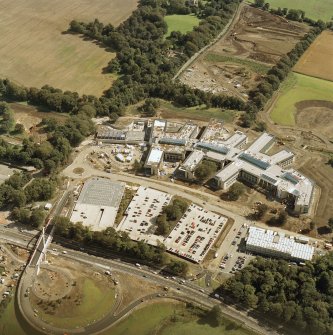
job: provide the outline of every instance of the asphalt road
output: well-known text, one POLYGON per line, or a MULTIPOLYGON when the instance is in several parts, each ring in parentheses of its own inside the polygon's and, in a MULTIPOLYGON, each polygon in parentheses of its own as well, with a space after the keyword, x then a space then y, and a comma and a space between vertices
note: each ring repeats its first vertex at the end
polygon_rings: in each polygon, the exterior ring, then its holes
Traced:
MULTIPOLYGON (((152 273, 155 271, 147 267, 143 267, 139 268, 134 265, 124 263, 118 260, 110 259, 106 259, 86 254, 86 253, 61 247, 57 245, 51 244, 50 248, 57 248, 56 254, 62 257, 83 263, 87 265, 102 271, 108 270, 125 273, 129 275, 139 277, 163 287, 167 286, 169 288, 168 295, 175 296, 182 300, 194 302, 207 308, 212 308, 215 304, 220 304, 223 312, 226 316, 235 319, 261 334, 274 335, 278 333, 270 329, 266 329, 261 325, 254 318, 250 317, 245 313, 222 303, 216 299, 211 297, 205 292, 200 292, 201 288, 190 282, 185 282, 185 284, 180 284, 178 279, 174 280, 170 278, 166 278, 158 274, 152 273), (66 254, 62 254, 62 251, 66 251, 66 254)), ((117 315, 109 315, 94 324, 89 326, 89 332, 86 332, 85 328, 77 329, 74 333, 89 334, 93 334, 103 329, 102 327, 109 326, 115 321, 115 317, 122 317, 129 312, 140 302, 138 300, 117 315)), ((26 247, 27 243, 25 240, 29 233, 14 232, 8 229, 0 228, 1 238, 4 242, 11 242, 26 247)), ((49 326, 46 324, 40 324, 40 320, 31 315, 30 310, 30 321, 38 322, 37 328, 41 329, 49 326)), ((21 291, 21 299, 25 299, 22 296, 31 283, 28 280, 21 291)), ((152 299, 152 296, 144 297, 144 301, 152 299)), ((160 298, 157 293, 154 299, 160 298)), ((63 334, 60 332, 52 332, 55 334, 63 334)))

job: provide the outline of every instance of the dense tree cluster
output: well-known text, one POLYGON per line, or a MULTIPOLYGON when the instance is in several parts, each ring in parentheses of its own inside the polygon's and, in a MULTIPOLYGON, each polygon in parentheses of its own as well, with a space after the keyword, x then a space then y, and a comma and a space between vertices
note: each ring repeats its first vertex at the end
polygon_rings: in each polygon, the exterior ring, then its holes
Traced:
POLYGON ((266 259, 259 257, 253 261, 249 265, 227 281, 220 289, 221 294, 225 295, 233 299, 235 303, 240 303, 251 309, 255 309, 261 314, 274 318, 286 326, 291 328, 295 328, 297 332, 312 335, 333 335, 333 254, 330 253, 325 256, 318 258, 314 263, 308 262, 303 266, 290 266, 287 261, 266 259))
POLYGON ((56 181, 48 178, 41 178, 35 179, 28 183, 30 179, 29 174, 16 172, 2 184, 0 186, 0 208, 5 207, 22 207, 29 203, 36 201, 41 201, 48 200, 52 198, 54 194, 56 186, 56 181))
POLYGON ((35 228, 40 228, 43 224, 46 216, 46 212, 43 208, 39 208, 41 207, 31 209, 15 207, 12 211, 11 214, 11 219, 15 221, 16 222, 24 224, 29 225, 35 228))
POLYGON ((59 124, 53 119, 44 119, 42 123, 48 135, 48 139, 41 143, 36 143, 32 138, 24 139, 22 145, 12 145, 3 140, 0 140, 0 159, 4 161, 17 163, 23 165, 29 164, 34 166, 38 169, 44 168, 44 173, 49 174, 57 171, 57 169, 68 162, 69 156, 73 147, 78 145, 85 138, 94 132, 95 128, 91 118, 91 106, 83 105, 76 114, 71 115, 63 125, 59 124))
MULTIPOLYGON (((103 248, 105 250, 125 255, 147 263, 154 264, 154 266, 163 266, 168 264, 168 258, 163 245, 159 245, 156 247, 151 246, 141 241, 132 241, 126 232, 117 232, 114 228, 110 227, 102 231, 93 231, 79 223, 72 223, 68 218, 62 217, 57 217, 53 220, 56 225, 55 234, 62 237, 79 242, 88 246, 94 246, 103 248)), ((174 261, 171 267, 173 268, 174 274, 182 275, 187 268, 183 261, 174 261)))
POLYGON ((5 133, 9 131, 13 128, 15 122, 14 119, 13 114, 9 107, 7 103, 3 102, 0 102, 0 131, 1 133, 5 133))
POLYGON ((288 75, 292 68, 298 60, 324 28, 325 27, 315 27, 310 30, 294 47, 293 49, 279 60, 277 64, 270 69, 265 77, 261 81, 256 88, 249 92, 249 102, 247 108, 247 112, 242 117, 243 126, 249 127, 255 119, 256 114, 266 103, 272 96, 275 91, 277 91, 281 83, 288 75))
POLYGON ((0 208, 7 206, 23 206, 27 203, 26 195, 23 189, 26 183, 30 180, 30 176, 27 174, 17 172, 13 172, 15 173, 10 177, 2 184, 0 186, 0 208))
POLYGON ((157 228, 155 234, 160 235, 167 236, 171 231, 179 220, 184 214, 188 207, 188 201, 178 197, 173 199, 172 203, 164 207, 161 214, 157 217, 156 222, 157 228))
MULTIPOLYGON (((213 105, 220 107, 239 109, 244 109, 244 103, 237 98, 224 96, 217 96, 194 89, 179 83, 173 83, 172 78, 181 65, 193 54, 213 39, 223 28, 236 10, 239 1, 225 0, 212 0, 195 10, 201 19, 199 26, 194 28, 192 32, 185 34, 177 32, 172 33, 170 38, 164 39, 168 28, 163 18, 166 14, 183 12, 186 6, 186 12, 192 10, 189 5, 176 1, 163 1, 159 3, 152 0, 142 0, 137 10, 132 13, 131 17, 116 28, 109 24, 105 25, 97 20, 87 23, 72 21, 69 28, 71 32, 83 34, 98 41, 117 52, 117 56, 109 64, 106 70, 117 73, 121 75, 111 88, 106 91, 100 102, 105 107, 104 114, 116 113, 120 116, 125 106, 134 104, 148 97, 162 98, 187 107, 203 104, 213 105)), ((98 109, 98 113, 102 115, 102 110, 98 109)))

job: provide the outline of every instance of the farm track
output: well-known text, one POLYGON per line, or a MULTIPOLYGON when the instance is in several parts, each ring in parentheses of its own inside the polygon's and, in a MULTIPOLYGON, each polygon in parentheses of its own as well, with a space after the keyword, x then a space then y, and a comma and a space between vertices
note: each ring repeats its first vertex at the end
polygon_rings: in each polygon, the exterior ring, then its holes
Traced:
POLYGON ((212 46, 228 33, 230 29, 232 29, 238 20, 240 16, 240 14, 244 5, 242 2, 237 9, 233 17, 225 27, 221 33, 210 43, 200 50, 189 59, 180 69, 173 78, 173 80, 175 80, 191 65, 196 61, 199 56, 203 54, 206 50, 212 46))

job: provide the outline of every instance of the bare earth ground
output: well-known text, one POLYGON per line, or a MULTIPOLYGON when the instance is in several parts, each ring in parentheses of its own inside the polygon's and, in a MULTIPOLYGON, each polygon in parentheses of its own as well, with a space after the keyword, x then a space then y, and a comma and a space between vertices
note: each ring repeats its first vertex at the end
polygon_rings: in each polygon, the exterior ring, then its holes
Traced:
POLYGON ((33 106, 16 103, 9 103, 10 107, 14 114, 15 122, 23 124, 23 125, 28 132, 31 127, 37 126, 41 122, 43 118, 50 118, 54 119, 60 123, 64 123, 68 116, 66 114, 62 114, 54 112, 44 112, 33 106))
POLYGON ((264 11, 245 5, 241 12, 238 20, 226 36, 222 38, 205 52, 194 64, 181 75, 180 79, 190 86, 214 93, 223 92, 246 100, 248 91, 252 89, 265 71, 264 65, 269 66, 277 62, 281 56, 289 52, 300 39, 308 30, 307 26, 299 23, 289 22, 283 18, 276 16, 264 11))
POLYGON ((269 13, 249 6, 245 6, 240 16, 240 19, 226 37, 225 40, 221 40, 212 47, 212 51, 223 53, 229 55, 240 56, 267 63, 272 64, 276 63, 280 57, 290 51, 299 40, 308 30, 307 25, 287 21, 283 18, 273 15, 269 13))
POLYGON ((294 71, 303 74, 328 80, 333 80, 333 31, 323 31, 311 45, 302 56, 294 67, 294 71))
MULTIPOLYGON (((48 255, 49 266, 42 268, 31 290, 30 299, 32 306, 43 312, 44 317, 50 315, 46 319, 59 318, 69 319, 77 316, 77 309, 83 308, 92 308, 90 307, 83 307, 87 305, 87 295, 95 293, 91 292, 87 292, 84 288, 86 279, 94 283, 95 287, 89 287, 96 291, 96 288, 108 297, 114 288, 114 284, 110 277, 98 272, 91 268, 79 263, 48 255)), ((91 300, 94 304, 94 298, 92 295, 91 300)), ((113 303, 110 299, 110 309, 113 303)))
POLYGON ((300 102, 296 104, 297 109, 296 120, 297 125, 301 128, 305 128, 318 131, 325 136, 329 138, 333 138, 333 103, 328 101, 324 101, 318 100, 319 101, 311 100, 306 100, 300 102))
POLYGON ((132 302, 145 296, 154 293, 158 292, 162 290, 162 288, 145 280, 142 280, 135 276, 129 276, 123 273, 117 273, 116 278, 119 279, 122 298, 118 311, 120 311, 127 306, 132 302))
POLYGON ((90 21, 96 18, 103 22, 117 25, 128 17, 137 5, 137 0, 74 0, 70 1, 62 0, 47 1, 39 0, 0 0, 1 15, 0 26, 0 77, 6 77, 22 85, 40 87, 46 84, 66 90, 76 91, 80 93, 100 95, 103 91, 111 86, 112 79, 110 75, 102 74, 103 69, 114 55, 89 41, 84 41, 78 36, 61 33, 68 28, 70 21, 74 19, 86 21, 90 21))
POLYGON ((300 169, 300 171, 310 178, 315 181, 317 185, 321 188, 321 195, 320 200, 318 203, 317 209, 314 221, 315 221, 318 227, 322 227, 327 225, 329 218, 333 217, 333 171, 332 167, 326 164, 328 158, 322 157, 312 157, 306 161, 300 169))

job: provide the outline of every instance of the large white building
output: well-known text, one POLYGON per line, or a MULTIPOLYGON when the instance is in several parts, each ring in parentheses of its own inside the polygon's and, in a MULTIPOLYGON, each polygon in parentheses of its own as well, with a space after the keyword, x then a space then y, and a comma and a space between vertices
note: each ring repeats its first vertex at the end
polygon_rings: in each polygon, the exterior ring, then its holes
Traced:
POLYGON ((101 128, 97 135, 98 140, 116 143, 140 143, 144 142, 150 147, 145 156, 144 171, 145 175, 159 175, 167 162, 180 164, 174 174, 175 178, 186 180, 195 180, 195 170, 202 160, 208 160, 216 162, 219 169, 210 184, 217 189, 226 190, 238 180, 257 187, 259 190, 263 190, 280 200, 287 200, 289 205, 293 208, 294 212, 300 214, 309 212, 314 188, 314 184, 310 179, 291 168, 294 161, 294 153, 284 149, 272 155, 266 154, 275 142, 275 137, 265 132, 248 147, 248 136, 240 131, 231 132, 225 128, 222 121, 213 120, 204 128, 201 135, 198 125, 189 120, 184 123, 173 122, 160 119, 153 120, 136 120, 123 131, 112 128, 101 128))
POLYGON ((100 231, 112 226, 116 217, 119 205, 123 195, 125 187, 125 183, 113 182, 108 179, 95 177, 86 181, 82 188, 82 189, 71 214, 71 221, 75 223, 79 222, 95 231, 100 231))
POLYGON ((195 179, 194 172, 197 166, 203 159, 212 160, 219 163, 221 168, 213 178, 212 185, 217 189, 227 190, 233 184, 238 180, 243 181, 248 184, 255 185, 262 189, 268 190, 272 195, 281 200, 288 199, 293 205, 295 213, 308 213, 311 204, 314 187, 314 183, 308 178, 290 167, 294 161, 294 153, 288 150, 282 150, 272 155, 268 155, 267 152, 275 142, 275 137, 265 132, 249 146, 246 150, 244 149, 247 142, 247 137, 244 133, 237 131, 232 135, 227 132, 220 123, 214 123, 209 125, 198 142, 194 144, 192 152, 182 164, 176 172, 176 177, 183 179, 195 179))
POLYGON ((275 258, 283 258, 289 260, 302 262, 304 261, 311 260, 314 254, 314 247, 308 244, 309 240, 303 237, 299 238, 287 235, 285 233, 254 227, 250 227, 248 233, 246 240, 246 248, 248 251, 275 258))

